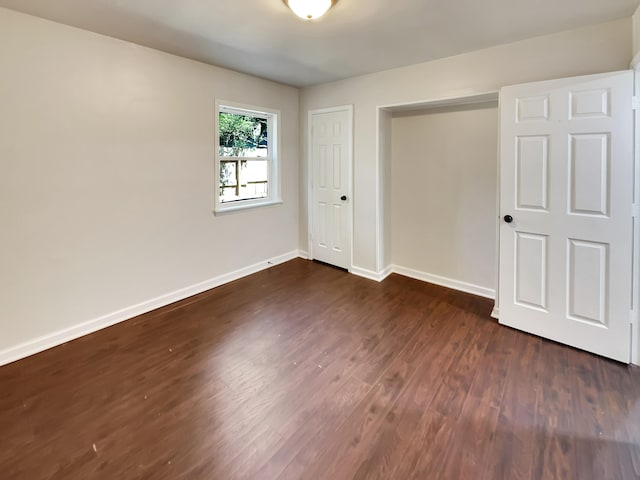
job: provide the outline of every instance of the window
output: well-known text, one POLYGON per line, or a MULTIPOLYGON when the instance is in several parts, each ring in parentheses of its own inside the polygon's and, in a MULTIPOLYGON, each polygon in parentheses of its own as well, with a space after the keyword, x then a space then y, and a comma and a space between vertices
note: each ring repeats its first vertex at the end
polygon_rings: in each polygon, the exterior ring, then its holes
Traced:
POLYGON ((227 102, 216 102, 217 125, 216 180, 217 185, 215 213, 220 213, 247 208, 281 203, 278 182, 278 126, 279 112, 265 109, 243 106, 227 102))

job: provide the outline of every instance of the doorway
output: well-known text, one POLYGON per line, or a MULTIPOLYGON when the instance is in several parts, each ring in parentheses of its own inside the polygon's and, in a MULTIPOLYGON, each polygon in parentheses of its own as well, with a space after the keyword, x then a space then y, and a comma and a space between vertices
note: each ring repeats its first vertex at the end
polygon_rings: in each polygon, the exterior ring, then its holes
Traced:
POLYGON ((391 188, 390 197, 391 253, 394 271, 494 299, 496 287, 496 205, 498 154, 498 100, 491 100, 486 102, 398 111, 392 113, 391 126, 391 188))
POLYGON ((498 91, 467 96, 378 107, 378 200, 379 204, 378 263, 379 281, 392 272, 431 283, 493 299, 496 295, 497 278, 496 267, 497 244, 498 114, 498 91))

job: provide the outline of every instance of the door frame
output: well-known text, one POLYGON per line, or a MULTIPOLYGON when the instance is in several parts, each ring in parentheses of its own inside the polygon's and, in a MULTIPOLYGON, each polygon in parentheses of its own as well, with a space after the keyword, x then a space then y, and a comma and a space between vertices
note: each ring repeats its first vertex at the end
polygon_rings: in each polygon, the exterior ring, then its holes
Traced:
POLYGON ((313 260, 313 243, 312 239, 314 214, 313 211, 313 115, 331 113, 344 112, 348 112, 348 144, 346 150, 348 154, 348 190, 347 195, 349 199, 349 205, 347 208, 349 243, 350 250, 348 271, 351 272, 353 268, 354 248, 354 229, 353 225, 354 213, 354 176, 353 172, 354 144, 354 107, 352 103, 347 105, 337 106, 318 109, 312 109, 308 111, 307 132, 307 161, 306 161, 307 173, 307 256, 309 260, 313 260))
MULTIPOLYGON (((640 365, 640 110, 637 105, 634 105, 634 125, 633 130, 634 134, 633 149, 634 160, 633 209, 634 222, 633 229, 633 256, 632 305, 631 336, 631 364, 640 365)), ((640 53, 634 59, 630 67, 634 72, 634 104, 640 96, 640 53)))

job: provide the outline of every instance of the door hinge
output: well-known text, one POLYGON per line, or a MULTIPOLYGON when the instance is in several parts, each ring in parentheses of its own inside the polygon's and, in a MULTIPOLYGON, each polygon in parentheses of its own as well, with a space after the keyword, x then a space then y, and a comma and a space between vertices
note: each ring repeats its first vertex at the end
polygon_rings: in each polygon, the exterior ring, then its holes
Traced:
POLYGON ((632 205, 632 216, 633 218, 637 218, 640 217, 640 205, 632 205))
POLYGON ((640 97, 636 96, 633 96, 632 99, 632 109, 635 110, 639 110, 640 108, 640 97))

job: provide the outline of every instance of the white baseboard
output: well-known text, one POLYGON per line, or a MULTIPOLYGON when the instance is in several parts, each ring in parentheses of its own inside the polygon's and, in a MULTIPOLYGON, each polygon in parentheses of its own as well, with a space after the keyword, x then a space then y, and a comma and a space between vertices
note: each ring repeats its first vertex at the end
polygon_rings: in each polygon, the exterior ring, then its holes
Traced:
POLYGON ((396 265, 393 265, 392 268, 394 273, 430 283, 461 291, 484 297, 486 298, 495 299, 496 294, 495 290, 444 277, 427 273, 396 265))
POLYGON ((385 279, 393 273, 394 273, 393 266, 394 265, 390 265, 387 267, 379 273, 380 281, 381 281, 385 279))
POLYGON ((296 250, 237 270, 166 294, 149 300, 70 327, 0 351, 0 366, 10 363, 65 343, 143 314, 198 294, 219 286, 299 257, 301 252, 296 250))
POLYGON ((378 282, 382 281, 389 276, 392 272, 392 267, 390 266, 384 270, 380 272, 376 272, 358 267, 353 266, 350 270, 350 273, 365 278, 378 282))
MULTIPOLYGON (((352 274, 375 281, 380 282, 387 278, 390 274, 394 273, 426 282, 469 293, 491 299, 495 299, 496 294, 495 290, 444 277, 423 272, 409 268, 396 265, 390 265, 380 272, 376 272, 354 266, 350 271, 352 274)), ((498 310, 494 308, 494 313, 497 315, 498 310)))
POLYGON ((307 260, 309 259, 309 255, 307 251, 301 250, 299 250, 298 253, 298 257, 303 259, 307 260))
POLYGON ((494 309, 492 311, 490 316, 495 319, 499 319, 499 309, 498 307, 494 307, 494 309))

